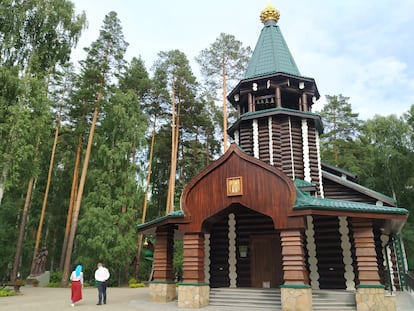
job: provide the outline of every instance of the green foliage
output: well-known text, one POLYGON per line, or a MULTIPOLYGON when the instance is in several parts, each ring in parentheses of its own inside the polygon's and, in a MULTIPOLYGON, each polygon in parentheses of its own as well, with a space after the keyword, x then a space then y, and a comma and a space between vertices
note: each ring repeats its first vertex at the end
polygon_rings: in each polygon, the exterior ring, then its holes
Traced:
POLYGON ((129 287, 132 288, 140 288, 145 287, 145 284, 141 282, 139 284, 136 279, 132 278, 130 278, 128 282, 129 287))
MULTIPOLYGON (((408 223, 406 223, 402 231, 402 235, 406 252, 408 264, 410 270, 414 270, 414 220, 413 222, 411 218, 408 223)), ((413 211, 411 208, 411 215, 413 211)))
POLYGON ((174 243, 174 251, 173 266, 175 279, 178 281, 182 281, 183 269, 183 241, 181 240, 175 240, 174 243))
POLYGON ((138 277, 138 281, 143 282, 150 281, 149 278, 151 273, 153 261, 147 260, 145 260, 142 256, 141 259, 139 266, 138 277))
MULTIPOLYGON (((246 71, 250 57, 252 53, 250 47, 243 47, 242 42, 236 39, 233 35, 221 33, 209 47, 200 52, 196 60, 200 67, 201 72, 204 78, 205 91, 212 100, 222 99, 224 108, 224 102, 226 102, 226 110, 227 114, 225 117, 231 123, 236 120, 236 112, 226 100, 227 92, 233 88, 239 81, 243 79, 243 76, 246 71)), ((212 114, 212 118, 218 118, 214 114, 219 113, 220 117, 217 123, 218 129, 216 129, 216 133, 220 138, 225 131, 223 119, 224 109, 219 111, 211 110, 206 110, 212 114)))
POLYGON ((19 293, 17 293, 13 290, 9 288, 0 288, 0 297, 14 296, 18 294, 19 293))
POLYGON ((336 166, 349 168, 349 163, 352 163, 354 159, 350 157, 349 148, 350 143, 357 137, 361 126, 361 122, 358 118, 358 114, 353 112, 351 105, 349 102, 349 97, 345 97, 341 95, 326 95, 327 103, 320 113, 324 128, 324 132, 321 136, 321 153, 323 161, 335 164, 336 166))
POLYGON ((58 63, 62 64, 66 63, 69 59, 72 47, 76 45, 82 30, 86 24, 86 18, 84 13, 81 15, 75 15, 74 5, 71 1, 63 0, 20 0, 16 1, 0 1, 0 10, 2 18, 2 23, 0 23, 0 31, 2 39, 0 42, 0 65, 5 65, 10 66, 17 65, 23 67, 25 72, 31 72, 36 75, 47 76, 48 72, 55 67, 58 63))
POLYGON ((222 89, 223 77, 228 84, 226 89, 230 89, 243 78, 246 69, 252 52, 250 47, 243 47, 242 42, 236 39, 234 35, 223 33, 221 33, 209 47, 201 51, 196 59, 196 60, 201 67, 201 71, 212 94, 217 94, 217 91, 222 89))
POLYGON ((191 178, 207 165, 219 150, 217 141, 214 135, 216 126, 213 119, 210 115, 207 101, 196 96, 199 86, 193 74, 186 57, 179 49, 166 52, 160 52, 154 67, 154 76, 153 80, 154 90, 151 95, 153 99, 151 111, 157 114, 159 126, 155 140, 153 168, 151 177, 152 185, 152 195, 156 201, 151 202, 147 219, 165 214, 167 183, 169 178, 171 161, 171 137, 172 111, 171 96, 174 92, 175 110, 174 114, 179 116, 179 139, 177 167, 177 177, 175 197, 175 204, 177 208, 181 191, 191 178))
POLYGON ((54 272, 53 271, 50 275, 50 283, 57 283, 61 282, 62 276, 62 272, 58 271, 54 272))
POLYGON ((146 287, 144 283, 135 283, 133 284, 129 284, 129 287, 132 288, 139 288, 146 287))

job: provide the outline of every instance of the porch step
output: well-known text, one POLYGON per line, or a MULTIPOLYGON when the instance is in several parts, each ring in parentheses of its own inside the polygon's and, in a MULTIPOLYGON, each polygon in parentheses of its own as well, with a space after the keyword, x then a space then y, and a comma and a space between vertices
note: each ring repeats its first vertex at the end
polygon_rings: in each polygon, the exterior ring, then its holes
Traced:
MULTIPOLYGON (((210 291, 210 301, 209 305, 213 306, 236 307, 240 310, 257 310, 264 311, 266 310, 281 311, 281 297, 279 289, 247 288, 212 288, 210 291)), ((326 311, 330 310, 341 311, 356 311, 355 294, 356 293, 352 292, 329 290, 312 290, 312 297, 313 311, 326 311)))
POLYGON ((281 306, 280 291, 276 289, 236 288, 212 288, 210 291, 210 300, 209 305, 216 306, 236 307, 243 308, 238 310, 247 310, 244 308, 249 308, 249 310, 255 309, 266 310, 272 310, 276 311, 281 310, 281 306))
POLYGON ((312 302, 314 311, 324 311, 328 310, 345 311, 356 311, 355 293, 354 292, 339 290, 312 290, 312 302))

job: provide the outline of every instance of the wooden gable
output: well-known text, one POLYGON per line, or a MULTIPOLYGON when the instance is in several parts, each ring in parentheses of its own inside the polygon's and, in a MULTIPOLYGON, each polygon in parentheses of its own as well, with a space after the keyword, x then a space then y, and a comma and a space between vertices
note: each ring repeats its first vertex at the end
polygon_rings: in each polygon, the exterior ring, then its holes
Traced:
POLYGON ((182 193, 181 202, 181 208, 184 213, 187 224, 181 224, 179 230, 187 232, 201 232, 204 221, 223 211, 227 208, 238 204, 268 216, 272 218, 276 229, 289 228, 304 228, 303 219, 299 217, 288 217, 296 198, 296 191, 292 180, 281 171, 271 166, 242 152, 236 145, 232 144, 224 155, 204 170, 189 183, 182 193))

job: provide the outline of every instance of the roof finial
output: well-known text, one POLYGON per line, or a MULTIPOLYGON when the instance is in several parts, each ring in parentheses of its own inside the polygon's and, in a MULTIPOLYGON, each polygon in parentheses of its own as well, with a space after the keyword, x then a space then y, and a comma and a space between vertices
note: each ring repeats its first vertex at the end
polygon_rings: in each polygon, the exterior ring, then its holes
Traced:
POLYGON ((280 13, 270 2, 270 0, 268 0, 268 2, 266 8, 261 12, 260 17, 262 23, 266 24, 267 21, 272 20, 276 22, 277 23, 280 17, 280 13))

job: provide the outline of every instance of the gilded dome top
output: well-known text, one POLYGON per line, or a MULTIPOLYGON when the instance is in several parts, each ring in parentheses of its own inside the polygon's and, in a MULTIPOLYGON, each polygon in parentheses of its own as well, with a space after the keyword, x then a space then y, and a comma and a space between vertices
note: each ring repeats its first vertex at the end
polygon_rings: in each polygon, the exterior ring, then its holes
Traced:
POLYGON ((280 16, 280 12, 273 6, 272 6, 269 2, 264 10, 263 9, 260 15, 260 18, 262 22, 263 23, 267 22, 265 21, 273 20, 276 22, 279 20, 280 16))

